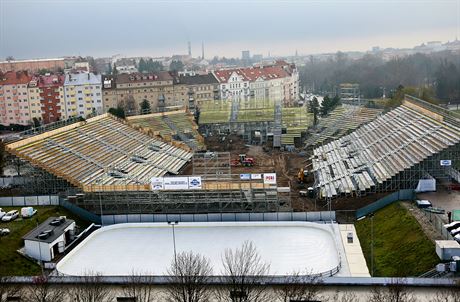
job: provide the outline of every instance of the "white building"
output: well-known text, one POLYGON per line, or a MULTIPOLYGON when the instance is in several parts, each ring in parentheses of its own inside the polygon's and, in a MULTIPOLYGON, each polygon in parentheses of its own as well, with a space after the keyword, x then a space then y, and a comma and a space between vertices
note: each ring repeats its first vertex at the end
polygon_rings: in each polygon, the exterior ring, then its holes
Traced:
POLYGON ((51 261, 59 254, 63 253, 66 246, 74 239, 75 221, 63 217, 51 217, 23 237, 26 255, 35 259, 43 261, 51 261))
POLYGON ((277 61, 269 65, 245 68, 227 69, 217 70, 213 72, 219 82, 220 94, 220 98, 224 100, 238 99, 246 101, 278 101, 286 103, 292 103, 299 100, 299 76, 295 65, 287 63, 283 61, 277 61))
POLYGON ((218 70, 213 72, 214 75, 219 82, 220 98, 223 100, 229 100, 234 99, 247 100, 250 94, 249 87, 249 80, 244 74, 241 69, 224 69, 222 70, 218 70))
POLYGON ((92 73, 80 73, 76 74, 67 74, 65 78, 64 87, 66 117, 77 116, 86 117, 93 113, 102 114, 103 110, 102 95, 102 91, 101 74, 96 75, 92 73))

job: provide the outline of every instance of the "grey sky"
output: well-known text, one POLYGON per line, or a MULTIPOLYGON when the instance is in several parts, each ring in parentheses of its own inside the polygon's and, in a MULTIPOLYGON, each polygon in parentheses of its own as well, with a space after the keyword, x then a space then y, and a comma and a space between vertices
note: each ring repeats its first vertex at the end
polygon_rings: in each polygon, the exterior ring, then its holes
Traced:
POLYGON ((96 0, 63 0, 59 1, 29 0, 0 0, 0 60, 11 54, 16 58, 34 58, 79 55, 107 56, 116 54, 156 56, 187 53, 187 40, 192 41, 192 51, 195 56, 201 54, 201 40, 205 43, 206 57, 219 56, 240 56, 240 50, 247 49, 254 53, 282 55, 291 55, 297 50, 301 54, 355 50, 365 50, 377 45, 384 47, 410 47, 427 41, 438 40, 445 41, 455 39, 456 35, 460 37, 460 0, 406 1, 357 1, 338 0, 334 1, 269 1, 180 1, 114 0, 110 1, 96 0))

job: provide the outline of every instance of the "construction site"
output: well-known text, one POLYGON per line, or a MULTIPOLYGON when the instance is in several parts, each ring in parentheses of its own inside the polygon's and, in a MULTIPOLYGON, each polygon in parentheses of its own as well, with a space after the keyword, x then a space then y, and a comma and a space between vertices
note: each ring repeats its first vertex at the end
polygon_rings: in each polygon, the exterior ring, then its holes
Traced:
POLYGON ((141 213, 200 213, 297 211, 340 209, 356 209, 386 194, 397 190, 416 187, 420 179, 434 178, 443 183, 458 182, 460 127, 459 117, 448 111, 407 95, 402 105, 385 113, 380 109, 343 105, 319 120, 317 127, 312 127, 312 117, 305 107, 282 108, 278 103, 266 102, 253 104, 211 101, 202 106, 198 126, 195 122, 193 115, 184 110, 128 117, 124 121, 107 114, 34 133, 28 132, 17 140, 6 145, 6 150, 22 163, 26 184, 19 188, 19 194, 56 194, 96 214, 141 213), (190 184, 166 187, 166 182, 191 182, 195 176, 200 189, 192 188, 190 184), (159 190, 152 187, 152 179, 162 182, 159 190), (451 160, 450 166, 438 165, 441 160, 451 160), (268 175, 275 175, 275 180, 267 181, 268 175))

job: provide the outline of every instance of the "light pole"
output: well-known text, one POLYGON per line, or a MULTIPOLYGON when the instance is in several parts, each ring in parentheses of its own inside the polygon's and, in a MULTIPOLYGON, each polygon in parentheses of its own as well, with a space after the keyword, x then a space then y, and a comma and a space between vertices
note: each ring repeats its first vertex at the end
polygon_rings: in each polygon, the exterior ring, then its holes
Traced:
POLYGON ((177 271, 177 257, 176 248, 175 231, 175 226, 178 225, 179 222, 177 221, 168 221, 168 225, 171 225, 172 227, 173 239, 174 255, 176 269, 177 271))
POLYGON ((371 277, 373 277, 374 273, 374 232, 373 227, 374 213, 370 213, 369 216, 371 220, 371 277))

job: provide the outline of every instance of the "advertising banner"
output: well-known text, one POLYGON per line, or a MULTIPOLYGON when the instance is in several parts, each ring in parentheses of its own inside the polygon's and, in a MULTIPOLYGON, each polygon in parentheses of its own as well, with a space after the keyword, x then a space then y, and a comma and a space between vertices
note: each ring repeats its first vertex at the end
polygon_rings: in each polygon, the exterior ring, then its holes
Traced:
POLYGON ((264 174, 263 175, 264 179, 263 177, 264 184, 276 184, 276 173, 266 173, 264 174))
POLYGON ((163 179, 164 189, 167 190, 188 190, 189 186, 189 181, 188 177, 164 177, 163 179))
POLYGON ((201 176, 191 176, 187 178, 189 179, 188 183, 189 189, 202 189, 202 183, 201 176))
POLYGON ((440 163, 441 166, 451 166, 452 162, 451 164, 451 160, 441 160, 440 163))
POLYGON ((240 179, 243 180, 250 180, 251 178, 251 174, 240 174, 240 179))
POLYGON ((257 180, 261 180, 262 178, 262 174, 251 174, 251 179, 257 180))
POLYGON ((163 185, 163 178, 161 177, 155 177, 151 178, 151 189, 155 191, 158 190, 163 190, 164 186, 163 185))

